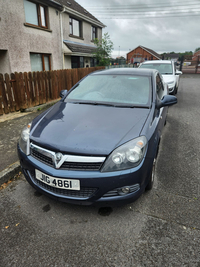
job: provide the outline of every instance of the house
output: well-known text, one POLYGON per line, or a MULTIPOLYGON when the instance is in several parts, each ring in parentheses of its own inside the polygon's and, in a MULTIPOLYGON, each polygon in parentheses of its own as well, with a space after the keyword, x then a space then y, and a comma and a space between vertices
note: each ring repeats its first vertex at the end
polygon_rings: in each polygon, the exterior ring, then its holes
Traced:
POLYGON ((139 63, 144 61, 145 60, 160 60, 162 59, 160 55, 151 49, 147 48, 143 46, 139 45, 139 46, 132 50, 128 53, 127 54, 127 62, 132 64, 135 63, 139 63))
POLYGON ((68 68, 74 68, 94 66, 95 62, 92 54, 95 48, 94 41, 95 38, 102 39, 102 29, 106 26, 97 19, 74 0, 5 0, 0 0, 1 11, 0 16, 0 73, 23 72, 61 69, 68 68))
POLYGON ((177 62, 179 58, 179 53, 164 53, 163 56, 163 60, 171 60, 175 62, 177 62))
POLYGON ((197 50, 193 55, 192 60, 195 61, 200 61, 200 50, 197 50))

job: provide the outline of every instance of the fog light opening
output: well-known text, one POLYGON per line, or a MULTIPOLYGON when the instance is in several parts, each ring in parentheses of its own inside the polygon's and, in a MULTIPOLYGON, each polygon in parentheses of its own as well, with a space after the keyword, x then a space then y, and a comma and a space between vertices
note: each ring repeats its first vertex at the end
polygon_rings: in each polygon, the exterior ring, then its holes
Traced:
POLYGON ((129 186, 125 186, 125 187, 120 188, 118 192, 119 195, 125 195, 130 193, 130 187, 129 186))

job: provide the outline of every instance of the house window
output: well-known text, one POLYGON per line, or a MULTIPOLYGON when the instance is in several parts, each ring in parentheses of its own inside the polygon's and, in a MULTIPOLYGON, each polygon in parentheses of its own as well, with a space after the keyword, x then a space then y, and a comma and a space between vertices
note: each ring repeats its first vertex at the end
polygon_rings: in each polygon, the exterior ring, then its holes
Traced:
POLYGON ((76 56, 72 56, 71 59, 71 68, 84 68, 84 58, 82 57, 76 56))
POLYGON ((97 27, 92 26, 91 29, 91 40, 95 40, 97 37, 97 27))
POLYGON ((97 62, 96 58, 90 58, 90 67, 95 67, 97 63, 97 62))
POLYGON ((77 20, 73 18, 70 18, 70 23, 69 21, 70 27, 70 34, 75 36, 82 37, 81 25, 81 21, 77 20))
POLYGON ((24 4, 25 12, 26 23, 40 27, 47 28, 48 28, 47 21, 47 10, 45 6, 38 4, 35 3, 27 0, 24 0, 24 4))
POLYGON ((35 71, 47 71, 51 70, 51 68, 50 55, 48 54, 40 54, 32 53, 30 54, 31 68, 32 72, 35 71))

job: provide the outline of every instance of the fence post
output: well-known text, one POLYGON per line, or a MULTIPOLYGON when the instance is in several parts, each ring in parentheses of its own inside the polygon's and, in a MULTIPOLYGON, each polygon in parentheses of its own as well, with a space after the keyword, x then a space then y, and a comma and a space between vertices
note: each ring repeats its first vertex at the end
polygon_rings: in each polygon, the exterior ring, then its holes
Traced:
POLYGON ((4 113, 7 114, 9 113, 9 109, 8 102, 6 94, 6 91, 4 83, 4 78, 2 74, 0 74, 0 93, 2 97, 2 101, 1 104, 0 102, 1 106, 3 101, 4 110, 4 113))
POLYGON ((71 89, 72 85, 72 69, 67 69, 66 71, 66 75, 67 79, 66 77, 67 83, 67 90, 69 91, 71 89))
POLYGON ((9 74, 6 73, 5 75, 5 79, 7 90, 8 102, 10 106, 10 111, 13 112, 15 111, 14 102, 13 95, 11 87, 11 83, 10 79, 9 74))
POLYGON ((52 71, 48 71, 47 77, 48 75, 47 79, 48 77, 49 91, 49 99, 53 100, 52 99, 53 97, 52 86, 53 82, 52 81, 52 71))
POLYGON ((31 106, 34 106, 35 104, 35 99, 33 86, 33 82, 32 73, 30 72, 28 72, 29 87, 30 89, 30 95, 31 101, 30 99, 31 106))
POLYGON ((19 105, 19 109, 23 109, 22 110, 27 108, 26 100, 25 89, 24 84, 24 80, 22 72, 19 73, 15 72, 16 83, 17 91, 16 93, 18 94, 19 105))
POLYGON ((181 56, 180 65, 180 69, 178 70, 182 71, 182 67, 184 59, 184 56, 181 56))
POLYGON ((27 106, 30 107, 31 107, 31 103, 30 90, 29 85, 28 76, 27 72, 24 72, 24 77, 25 91, 27 99, 27 106))
POLYGON ((195 75, 197 72, 200 59, 200 56, 198 56, 195 68, 195 75))
POLYGON ((19 111, 20 107, 19 100, 19 94, 17 92, 17 86, 16 77, 14 73, 11 73, 11 80, 13 92, 14 97, 15 109, 17 111, 19 111))
POLYGON ((37 73, 35 72, 33 72, 33 81, 34 85, 35 99, 35 104, 36 106, 39 105, 39 92, 37 78, 37 73))
POLYGON ((51 72, 52 76, 52 98, 54 101, 57 97, 58 87, 57 78, 56 71, 53 71, 51 72))

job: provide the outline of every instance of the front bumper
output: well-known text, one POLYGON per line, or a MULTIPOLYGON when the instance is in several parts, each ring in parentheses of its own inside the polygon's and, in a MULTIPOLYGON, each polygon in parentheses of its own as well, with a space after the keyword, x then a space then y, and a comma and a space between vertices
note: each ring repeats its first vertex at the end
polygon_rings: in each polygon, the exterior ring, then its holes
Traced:
POLYGON ((145 158, 140 164, 140 165, 132 169, 114 172, 101 173, 100 171, 76 171, 56 169, 41 162, 31 156, 27 156, 23 153, 18 144, 18 154, 23 173, 28 182, 38 191, 54 199, 69 203, 81 205, 90 205, 97 203, 105 205, 118 204, 123 204, 132 202, 138 198, 143 193, 148 182, 148 177, 150 176, 152 163, 151 159, 145 158), (35 178, 35 168, 48 175, 65 179, 76 179, 80 180, 80 191, 61 189, 52 187, 35 178), (124 194, 119 193, 119 189, 125 186, 130 186, 130 193, 124 194))

